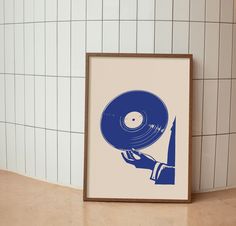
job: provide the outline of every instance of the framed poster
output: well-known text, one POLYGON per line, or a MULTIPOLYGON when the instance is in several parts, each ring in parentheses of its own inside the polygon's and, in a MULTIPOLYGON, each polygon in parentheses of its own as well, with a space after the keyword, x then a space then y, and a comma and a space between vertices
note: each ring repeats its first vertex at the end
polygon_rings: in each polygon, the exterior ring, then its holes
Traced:
POLYGON ((88 53, 86 57, 86 94, 85 139, 84 190, 84 201, 123 201, 146 202, 191 202, 190 171, 191 113, 191 83, 192 55, 174 54, 124 54, 88 53))

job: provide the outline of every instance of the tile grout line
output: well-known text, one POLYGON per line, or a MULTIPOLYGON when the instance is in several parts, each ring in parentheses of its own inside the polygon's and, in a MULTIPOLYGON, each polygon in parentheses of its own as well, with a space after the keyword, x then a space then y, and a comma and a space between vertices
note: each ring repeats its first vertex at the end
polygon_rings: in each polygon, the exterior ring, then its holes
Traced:
MULTIPOLYGON (((68 22, 69 24, 70 20, 57 20, 59 21, 53 20, 48 20, 50 21, 43 20, 45 21, 34 21, 36 22, 30 21, 21 22, 11 23, 0 23, 0 25, 4 25, 19 24, 25 24, 42 23, 54 23, 58 22, 59 23, 63 23, 68 22)), ((211 21, 197 20, 191 20, 191 22, 202 23, 224 24, 236 24, 236 23, 232 22, 211 21)), ((148 21, 153 22, 151 21, 162 22, 189 22, 189 20, 171 20, 159 19, 155 20, 147 19, 142 19, 138 21, 148 21)), ((122 19, 120 20, 126 22, 131 21, 136 22, 136 19, 122 19)), ((85 20, 81 19, 72 19, 71 21, 74 22, 79 22, 84 21, 85 23, 85 20)), ((86 21, 92 21, 90 22, 97 21, 102 21, 99 19, 89 19, 86 21)), ((106 19, 103 21, 118 21, 118 19, 106 19)))
POLYGON ((215 80, 219 81, 217 80, 235 80, 236 78, 222 78, 224 77, 218 79, 216 78, 203 78, 205 79, 199 78, 195 78, 192 80, 204 80, 205 81, 210 80, 214 81, 215 80))
MULTIPOLYGON (((236 80, 236 78, 232 77, 233 78, 229 77, 229 78, 222 77, 220 78, 194 78, 191 80, 206 80, 204 81, 209 80, 236 80)), ((33 75, 35 74, 26 74, 18 73, 14 75, 19 76, 23 76, 21 75, 29 76, 44 77, 49 77, 56 78, 56 76, 54 75, 37 74, 33 75)), ((66 76, 61 75, 60 78, 67 78, 69 79, 71 77, 72 78, 85 79, 85 76, 66 76)), ((0 75, 4 75, 4 74, 8 75, 12 75, 15 73, 0 73, 0 75)))
MULTIPOLYGON (((205 55, 206 49, 206 22, 204 22, 204 38, 203 55, 203 76, 202 93, 202 104, 201 121, 201 136, 203 133, 203 128, 204 110, 205 88, 205 80, 204 82, 205 76, 205 64, 206 58, 205 60, 206 54, 205 55)), ((200 163, 199 180, 199 185, 198 189, 200 192, 201 188, 202 172, 202 167, 203 145, 203 137, 201 137, 200 157, 200 163)), ((205 0, 204 7, 204 20, 206 20, 206 1, 208 0, 205 0)))
MULTIPOLYGON (((83 132, 75 131, 63 130, 59 130, 51 128, 47 128, 38 126, 30 125, 20 123, 16 123, 8 121, 0 121, 0 123, 1 123, 5 124, 3 123, 14 125, 24 126, 26 127, 39 129, 43 129, 51 131, 57 131, 67 133, 79 134, 83 135, 85 133, 83 132)), ((235 132, 226 133, 222 133, 206 134, 198 134, 192 135, 192 139, 194 137, 201 137, 216 136, 225 135, 236 134, 236 130, 235 132)))
MULTIPOLYGON (((217 98, 216 115, 216 133, 217 135, 218 127, 218 122, 219 104, 219 88, 220 84, 219 80, 220 76, 220 63, 221 41, 221 24, 219 24, 219 34, 218 53, 218 62, 217 75, 218 73, 217 80, 217 98)), ((215 144, 214 161, 214 166, 213 183, 213 188, 215 188, 216 169, 217 153, 218 136, 216 136, 215 139, 215 144)), ((220 3, 219 12, 219 21, 221 21, 221 8, 222 0, 220 0, 219 5, 220 3)))
MULTIPOLYGON (((231 120, 232 100, 232 96, 233 78, 233 70, 234 46, 234 37, 235 39, 234 34, 234 26, 232 23, 232 40, 231 57, 231 73, 230 90, 230 98, 229 103, 230 101, 229 118, 229 131, 228 142, 227 159, 227 163, 226 180, 226 187, 229 186, 229 161, 230 153, 231 135, 230 136, 231 129, 231 120)), ((232 21, 234 21, 235 17, 234 8, 236 3, 234 0, 233 2, 233 16, 232 21)))
POLYGON ((120 53, 120 29, 121 23, 120 25, 121 19, 120 21, 121 16, 121 12, 120 1, 122 0, 119 0, 119 6, 118 21, 118 53, 120 53))
POLYGON ((172 17, 171 22, 172 26, 171 29, 171 53, 173 53, 173 43, 174 33, 173 35, 174 31, 174 0, 172 0, 172 17))
POLYGON ((201 134, 196 135, 198 134, 192 135, 192 139, 194 137, 202 137, 217 136, 228 135, 232 134, 236 134, 236 132, 232 132, 228 133, 219 133, 209 134, 205 134, 201 135, 201 134))
POLYGON ((136 51, 135 49, 136 53, 138 53, 138 9, 139 11, 138 6, 138 1, 140 0, 136 0, 136 22, 135 20, 136 24, 136 51))
POLYGON ((103 34, 104 36, 103 31, 104 33, 103 26, 103 9, 104 5, 103 7, 104 1, 105 0, 100 1, 102 2, 101 13, 101 52, 103 52, 103 34))
MULTIPOLYGON (((44 99, 45 103, 44 104, 45 108, 45 112, 44 113, 45 119, 43 120, 45 120, 44 124, 45 122, 45 127, 44 132, 45 130, 45 137, 44 135, 45 141, 44 143, 45 147, 45 179, 47 179, 47 139, 46 122, 46 105, 47 101, 46 94, 47 96, 46 89, 47 84, 46 77, 46 64, 47 66, 46 59, 46 23, 44 23, 44 74, 45 72, 44 85, 45 86, 44 89, 45 96, 44 99)), ((46 0, 44 0, 44 18, 46 21, 46 0)))
POLYGON ((86 61, 87 44, 87 0, 85 0, 85 56, 84 57, 86 61))
MULTIPOLYGON (((191 14, 190 10, 191 6, 191 0, 189 0, 189 15, 188 30, 188 54, 190 54, 190 43, 191 39, 190 38, 191 33, 190 28, 191 28, 190 25, 190 20, 191 14)), ((191 157, 191 159, 189 158, 188 162, 189 161, 193 166, 192 161, 193 163, 192 159, 192 156, 193 156, 191 152, 190 154, 189 157, 191 157)), ((191 180, 192 184, 190 184, 191 190, 193 190, 193 180, 191 180)), ((191 81, 191 87, 193 87, 193 83, 191 78, 190 83, 191 81)), ((187 173, 190 175, 192 175, 192 171, 190 172, 187 173)), ((191 145, 193 144, 192 140, 190 141, 189 141, 191 145)), ((190 103, 192 103, 192 99, 194 98, 190 99, 190 103)), ((190 152, 190 151, 192 152, 192 145, 191 148, 190 146, 191 150, 188 151, 190 152)), ((191 120, 192 118, 192 113, 191 115, 191 120)), ((191 132, 193 131, 188 131, 191 132)), ((192 168, 190 169, 192 170, 192 168)), ((192 73, 193 75, 193 72, 192 73)), ((190 91, 191 93, 191 90, 190 91)), ((191 114, 191 111, 190 112, 191 114)))
MULTIPOLYGON (((26 111, 25 102, 26 98, 25 87, 26 82, 25 79, 26 78, 25 73, 25 25, 23 22, 23 50, 24 54, 23 52, 24 62, 24 153, 25 169, 25 174, 27 173, 27 169, 26 152, 26 129, 25 125, 26 119, 26 111)), ((23 21, 25 21, 25 0, 23 0, 23 21)))
MULTIPOLYGON (((4 36, 3 40, 4 44, 4 51, 3 49, 4 53, 4 104, 5 110, 4 108, 5 112, 5 122, 6 122, 6 87, 7 89, 6 84, 6 73, 5 75, 6 69, 6 46, 5 48, 6 41, 6 37, 5 39, 6 34, 5 19, 6 21, 5 14, 5 0, 3 0, 3 11, 4 27, 3 25, 4 29, 3 28, 4 32, 4 36)), ((8 149, 7 144, 7 128, 6 123, 5 124, 5 152, 6 156, 5 157, 6 165, 6 169, 8 169, 8 164, 7 161, 8 163, 7 147, 8 149)))
MULTIPOLYGON (((55 75, 51 75, 47 74, 48 75, 42 74, 34 74, 36 75, 32 74, 27 74, 17 73, 16 76, 22 75, 29 76, 36 76, 41 77, 39 76, 44 77, 52 77, 56 78, 56 76, 55 75)), ((82 79, 86 77, 84 76, 71 76, 73 78, 82 78, 82 79)), ((70 78, 70 76, 66 76, 67 75, 63 76, 63 75, 59 77, 66 78, 70 78)), ((0 73, 1 74, 7 74, 12 75, 15 73, 0 73)))
POLYGON ((153 5, 154 9, 154 17, 153 28, 154 32, 153 35, 154 37, 153 40, 154 38, 153 43, 153 53, 157 52, 156 51, 156 20, 155 22, 156 16, 156 1, 158 0, 154 0, 154 7, 153 5))
MULTIPOLYGON (((34 70, 33 68, 34 74, 33 78, 34 80, 34 126, 36 125, 36 100, 35 81, 36 83, 35 78, 35 50, 36 46, 35 41, 35 23, 33 23, 33 46, 34 44, 33 52, 34 50, 33 58, 33 62, 34 70)), ((37 168, 36 163, 37 163, 36 158, 37 153, 36 150, 36 130, 34 127, 34 174, 36 177, 37 172, 36 171, 37 168)), ((33 21, 35 21, 35 1, 37 0, 33 0, 33 21)))
MULTIPOLYGON (((15 50, 16 52, 15 41, 15 23, 13 24, 14 28, 13 41, 14 57, 14 119, 16 123, 16 74, 15 76, 16 72, 15 66, 17 64, 15 63, 16 61, 15 50)), ((17 154, 16 139, 17 141, 16 137, 17 133, 16 135, 16 124, 15 127, 15 157, 16 171, 18 167, 17 166, 17 154)), ((13 11, 14 23, 16 19, 15 18, 15 1, 17 0, 14 0, 13 3, 13 11)))
MULTIPOLYGON (((70 130, 71 132, 72 124, 72 118, 71 120, 72 112, 71 114, 72 110, 72 77, 71 79, 72 72, 72 21, 71 23, 72 19, 72 0, 70 0, 70 130)), ((72 164, 71 166, 72 160, 72 146, 71 141, 72 143, 72 136, 70 131, 70 184, 72 184, 72 164)))
MULTIPOLYGON (((85 53, 84 55, 85 61, 86 63, 86 59, 87 45, 87 0, 85 0, 85 53)), ((84 169, 82 166, 83 177, 82 175, 82 179, 83 183, 82 181, 82 186, 84 186, 84 169)), ((84 137, 83 143, 85 139, 85 132, 87 131, 84 131, 84 132, 83 139, 84 137)), ((83 146, 84 150, 83 148, 83 155, 85 152, 85 146, 83 146)), ((85 70, 85 74, 86 72, 86 67, 84 64, 85 70)), ((84 157, 83 160, 81 161, 84 161, 84 157)), ((84 100, 85 102, 85 97, 84 100)))
POLYGON ((191 11, 190 13, 191 5, 191 0, 189 0, 189 7, 188 11, 189 9, 189 14, 188 27, 188 53, 190 53, 190 34, 191 36, 190 31, 190 25, 191 11))
POLYGON ((59 130, 51 128, 47 128, 38 126, 30 125, 20 123, 16 123, 7 121, 0 121, 0 123, 3 123, 15 125, 15 124, 21 126, 23 126, 31 128, 41 129, 45 129, 51 131, 56 131, 70 133, 70 132, 76 134, 84 134, 84 132, 76 131, 63 130, 59 130))
POLYGON ((58 172, 58 141, 59 143, 58 138, 59 134, 58 129, 58 78, 59 80, 58 71, 58 0, 56 2, 56 125, 57 143, 56 147, 57 151, 57 183, 58 181, 58 177, 59 179, 58 172))

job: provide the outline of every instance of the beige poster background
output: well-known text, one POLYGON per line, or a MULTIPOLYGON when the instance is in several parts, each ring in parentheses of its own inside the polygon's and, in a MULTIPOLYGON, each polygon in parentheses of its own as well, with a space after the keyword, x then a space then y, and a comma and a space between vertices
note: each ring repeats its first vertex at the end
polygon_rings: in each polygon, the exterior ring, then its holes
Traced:
POLYGON ((88 185, 87 192, 89 198, 126 198, 159 199, 187 199, 188 191, 188 160, 189 124, 189 59, 173 58, 119 57, 91 57, 89 66, 90 70, 89 89, 89 113, 88 118, 89 122, 88 135, 88 160, 87 167, 88 171, 87 184, 88 185), (105 107, 109 102, 120 94, 132 90, 145 90, 153 93, 161 98, 167 106, 169 115, 168 125, 164 134, 156 143, 140 151, 150 155, 160 162, 166 162, 168 145, 170 134, 170 128, 176 115, 176 181, 175 185, 155 185, 154 181, 150 180, 151 170, 138 169, 131 165, 126 163, 122 158, 120 150, 116 150, 104 140, 100 130, 100 121, 102 113, 105 107))

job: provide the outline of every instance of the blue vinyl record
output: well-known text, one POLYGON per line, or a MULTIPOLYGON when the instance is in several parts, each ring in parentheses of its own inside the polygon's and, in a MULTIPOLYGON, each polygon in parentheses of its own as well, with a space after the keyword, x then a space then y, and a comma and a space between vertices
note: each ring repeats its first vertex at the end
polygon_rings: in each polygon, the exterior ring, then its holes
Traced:
POLYGON ((149 92, 140 90, 134 90, 122 94, 117 97, 110 102, 105 108, 102 114, 101 121, 101 130, 104 137, 107 142, 117 149, 122 150, 139 150, 151 145, 161 137, 165 130, 168 122, 168 111, 166 106, 162 100, 157 96, 149 92))

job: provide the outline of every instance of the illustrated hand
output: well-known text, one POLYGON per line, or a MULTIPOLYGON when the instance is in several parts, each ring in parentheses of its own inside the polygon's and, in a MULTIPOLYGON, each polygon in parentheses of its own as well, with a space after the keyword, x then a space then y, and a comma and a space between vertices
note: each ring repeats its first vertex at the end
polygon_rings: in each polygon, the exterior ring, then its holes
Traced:
POLYGON ((122 153, 121 154, 124 160, 128 163, 133 165, 137 168, 140 168, 153 170, 156 163, 156 160, 150 156, 146 154, 141 153, 137 151, 126 151, 122 153))

